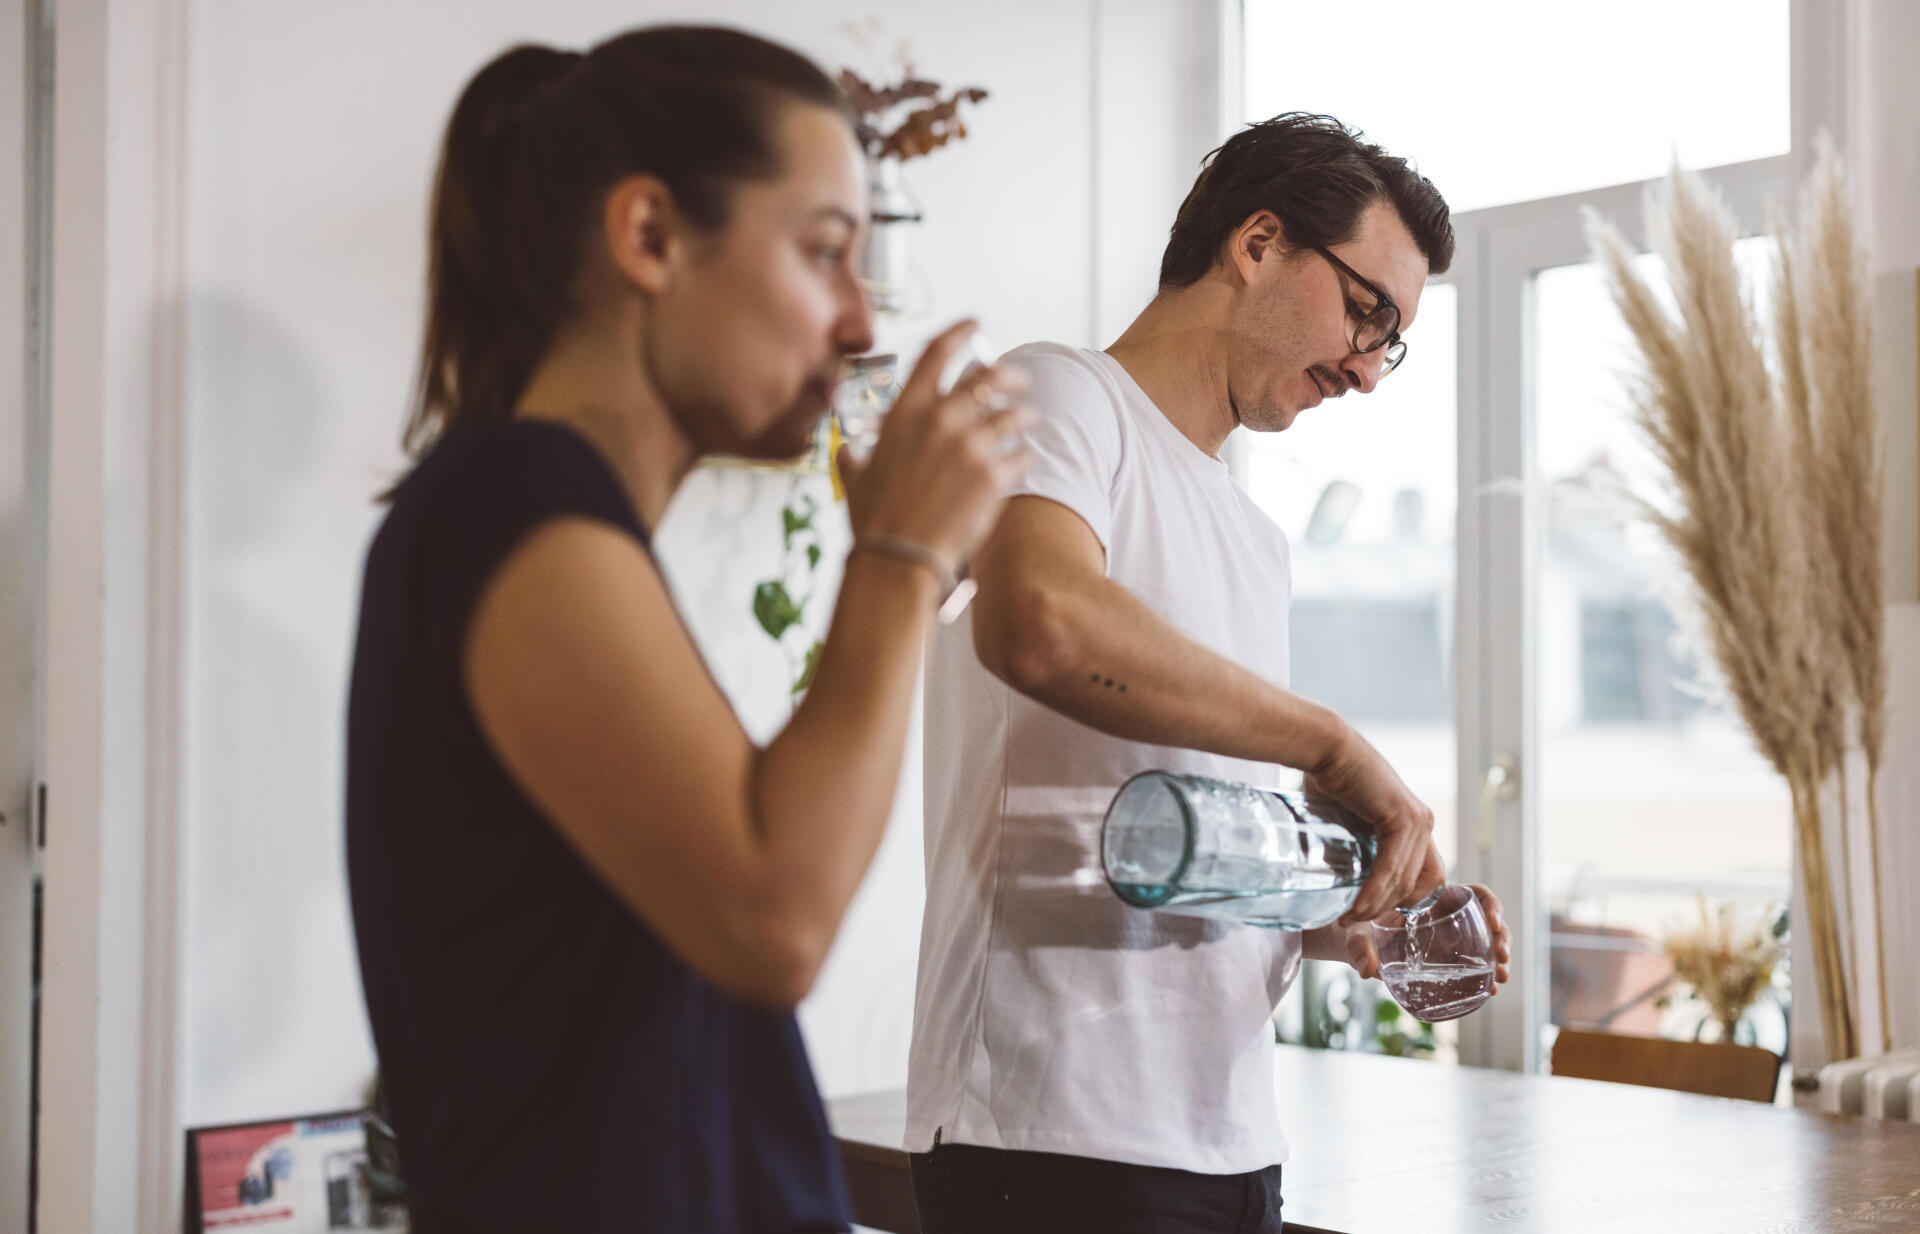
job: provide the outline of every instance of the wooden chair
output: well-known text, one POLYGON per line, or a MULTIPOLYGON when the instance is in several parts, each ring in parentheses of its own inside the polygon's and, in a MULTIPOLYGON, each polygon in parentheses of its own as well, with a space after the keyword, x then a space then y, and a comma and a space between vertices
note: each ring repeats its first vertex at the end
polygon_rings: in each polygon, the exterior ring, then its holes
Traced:
POLYGON ((1554 1075, 1676 1089, 1699 1094, 1763 1102, 1774 1100, 1780 1059, 1765 1048, 1721 1043, 1707 1043, 1562 1029, 1554 1043, 1551 1068, 1554 1075))

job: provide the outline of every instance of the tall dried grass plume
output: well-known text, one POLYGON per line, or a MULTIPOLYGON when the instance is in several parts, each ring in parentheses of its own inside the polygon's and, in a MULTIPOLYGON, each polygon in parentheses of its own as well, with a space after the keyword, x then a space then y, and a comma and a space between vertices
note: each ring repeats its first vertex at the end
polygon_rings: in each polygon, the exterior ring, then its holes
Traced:
POLYGON ((1843 169, 1831 142, 1823 133, 1817 144, 1817 166, 1801 201, 1802 231, 1797 237, 1783 229, 1778 240, 1784 270, 1791 253, 1791 300, 1806 305, 1796 333, 1780 332, 1780 352, 1799 351, 1806 376, 1802 383, 1783 387, 1793 414, 1814 424, 1812 482, 1803 493, 1830 567, 1838 664, 1844 667, 1842 706, 1843 741, 1856 742, 1867 763, 1868 864, 1872 870, 1880 1005, 1881 1049, 1891 1046, 1878 856, 1877 774, 1883 757, 1886 724, 1885 595, 1882 548, 1884 502, 1878 426, 1870 382, 1872 343, 1865 256, 1855 236, 1843 169))
POLYGON ((1634 251, 1614 227, 1590 215, 1589 237, 1638 352, 1627 381, 1635 418, 1668 480, 1665 493, 1640 495, 1642 512, 1672 546, 1691 582, 1707 645, 1732 703, 1765 758, 1790 785, 1823 1032, 1830 1058, 1849 1058, 1859 1051, 1821 815, 1821 787, 1840 772, 1848 744, 1856 738, 1875 769, 1884 730, 1883 591, 1879 550, 1881 509, 1876 427, 1870 393, 1863 262, 1854 243, 1843 175, 1830 147, 1824 148, 1798 232, 1780 226, 1773 320, 1776 364, 1769 368, 1765 335, 1733 258, 1738 229, 1726 202, 1697 176, 1677 170, 1646 201, 1649 241, 1665 267, 1677 313, 1633 267, 1634 251))

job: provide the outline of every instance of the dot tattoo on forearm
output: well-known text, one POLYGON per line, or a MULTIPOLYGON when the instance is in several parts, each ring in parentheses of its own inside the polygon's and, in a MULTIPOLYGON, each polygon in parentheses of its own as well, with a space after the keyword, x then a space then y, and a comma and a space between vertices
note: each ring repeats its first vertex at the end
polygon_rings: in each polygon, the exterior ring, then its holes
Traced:
POLYGON ((1127 685, 1123 682, 1117 684, 1113 678, 1105 678, 1097 672, 1090 675, 1090 683, 1098 684, 1108 689, 1115 689, 1119 693, 1127 692, 1127 685))

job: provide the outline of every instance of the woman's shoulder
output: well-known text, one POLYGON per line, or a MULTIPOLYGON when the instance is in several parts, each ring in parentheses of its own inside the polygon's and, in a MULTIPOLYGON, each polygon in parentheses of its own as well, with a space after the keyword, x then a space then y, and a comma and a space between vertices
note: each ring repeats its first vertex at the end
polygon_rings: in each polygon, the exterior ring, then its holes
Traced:
POLYGON ((573 429, 554 422, 516 418, 457 425, 433 445, 394 492, 394 514, 485 509, 490 519, 539 518, 569 510, 601 518, 644 535, 620 481, 593 445, 573 429))
POLYGON ((574 430, 553 421, 516 418, 462 423, 447 429, 421 457, 396 494, 413 489, 429 490, 521 476, 532 482, 550 475, 596 476, 609 471, 593 446, 574 430))
POLYGON ((369 546, 363 589, 363 612, 405 617, 382 627, 406 647, 436 663, 452 663, 477 598, 487 583, 536 529, 554 519, 581 517, 612 528, 648 551, 648 537, 616 475, 589 442, 571 429, 547 422, 505 421, 457 425, 431 446, 395 490, 387 515, 369 546))

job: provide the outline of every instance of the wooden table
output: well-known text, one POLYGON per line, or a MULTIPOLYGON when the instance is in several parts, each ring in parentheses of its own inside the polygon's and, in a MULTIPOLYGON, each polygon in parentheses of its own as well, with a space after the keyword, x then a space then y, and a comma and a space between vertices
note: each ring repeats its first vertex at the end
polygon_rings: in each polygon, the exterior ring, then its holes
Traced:
MULTIPOLYGON (((1276 1088, 1291 1149, 1284 1185, 1289 1234, 1492 1233, 1667 1234, 1920 1231, 1920 1125, 1827 1115, 1641 1087, 1516 1074, 1371 1055, 1276 1046, 1276 1088)), ((895 1091, 832 1100, 828 1109, 847 1167, 858 1222, 880 1229, 917 1234, 904 1150, 905 1094, 895 1091)))

